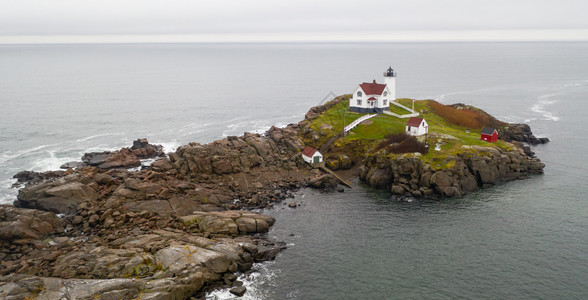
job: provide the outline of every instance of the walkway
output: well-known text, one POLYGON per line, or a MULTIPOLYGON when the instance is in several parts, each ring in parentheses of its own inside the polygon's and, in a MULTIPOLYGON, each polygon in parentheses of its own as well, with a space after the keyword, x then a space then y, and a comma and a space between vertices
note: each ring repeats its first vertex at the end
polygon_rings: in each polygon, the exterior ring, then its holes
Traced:
POLYGON ((366 120, 374 117, 378 115, 379 114, 367 114, 357 119, 350 124, 345 127, 344 130, 346 132, 350 131, 352 129, 358 125, 360 123, 366 120))
POLYGON ((324 171, 332 175, 338 179, 341 183, 349 187, 349 188, 353 188, 350 182, 344 179, 339 176, 334 172, 328 168, 323 166, 319 167, 324 171))

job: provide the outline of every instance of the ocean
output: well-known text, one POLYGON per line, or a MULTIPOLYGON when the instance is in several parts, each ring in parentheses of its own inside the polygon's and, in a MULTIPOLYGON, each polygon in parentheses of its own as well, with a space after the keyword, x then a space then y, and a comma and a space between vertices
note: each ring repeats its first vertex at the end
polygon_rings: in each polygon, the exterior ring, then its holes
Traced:
MULTIPOLYGON (((550 138, 550 143, 531 148, 546 165, 544 175, 492 187, 457 199, 399 201, 384 192, 373 190, 357 182, 343 193, 325 194, 309 189, 300 190, 292 201, 302 204, 296 210, 281 206, 264 212, 277 218, 268 238, 288 242, 288 246, 275 261, 254 266, 257 271, 243 278, 249 290, 244 299, 583 299, 588 295, 588 212, 586 179, 588 142, 584 137, 588 90, 588 43, 562 43, 389 43, 171 44, 39 45, 0 45, 0 203, 12 203, 16 197, 12 176, 22 170, 49 171, 68 161, 79 160, 84 152, 112 150, 131 145, 133 140, 144 137, 170 151, 189 142, 205 143, 245 132, 263 132, 273 125, 282 126, 302 120, 307 109, 335 96, 351 92, 361 81, 382 80, 382 74, 390 65, 397 71, 397 97, 437 100, 447 104, 460 102, 476 106, 505 121, 528 123, 537 136, 550 138)), ((210 294, 209 299, 233 299, 227 290, 210 294)))

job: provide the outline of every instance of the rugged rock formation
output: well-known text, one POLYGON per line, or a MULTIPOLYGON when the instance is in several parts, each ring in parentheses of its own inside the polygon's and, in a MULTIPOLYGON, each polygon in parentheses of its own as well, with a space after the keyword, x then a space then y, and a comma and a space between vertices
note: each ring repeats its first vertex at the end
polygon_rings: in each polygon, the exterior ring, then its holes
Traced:
POLYGON ((14 179, 17 179, 16 188, 22 184, 34 183, 38 183, 44 180, 58 178, 64 175, 64 171, 49 171, 45 172, 25 171, 21 171, 13 176, 14 179))
POLYGON ((316 117, 325 111, 331 108, 337 104, 342 101, 348 101, 350 97, 346 96, 340 96, 322 105, 315 106, 310 108, 308 112, 305 115, 305 120, 309 120, 314 118, 316 117))
POLYGON ((538 138, 534 136, 528 124, 508 124, 508 126, 497 129, 498 133, 498 138, 510 142, 515 141, 529 144, 533 145, 542 144, 549 142, 549 138, 538 138))
POLYGON ((462 195, 484 187, 492 186, 500 182, 510 181, 527 177, 532 174, 542 174, 544 166, 538 159, 527 156, 521 148, 515 147, 511 152, 494 147, 468 146, 466 151, 455 156, 449 156, 443 160, 428 164, 419 158, 412 155, 387 155, 384 150, 366 158, 360 168, 360 178, 369 185, 377 188, 386 189, 397 195, 419 197, 436 195, 449 197, 462 195))
POLYGON ((326 160, 325 166, 334 171, 339 170, 346 170, 352 168, 353 164, 353 163, 352 159, 348 156, 343 154, 333 154, 335 155, 330 155, 326 160))
MULTIPOLYGON (((123 148, 116 151, 111 151, 86 153, 82 158, 83 163, 90 166, 95 166, 101 169, 124 168, 129 168, 141 166, 140 158, 141 159, 153 158, 165 155, 162 150, 164 146, 158 145, 150 145, 146 139, 137 139, 131 148, 123 148)), ((67 164, 73 164, 71 162, 67 164)))
POLYGON ((178 218, 166 218, 146 211, 135 213, 120 207, 116 210, 100 208, 88 200, 79 205, 80 215, 59 219, 54 213, 5 205, 0 207, 0 294, 8 299, 60 299, 64 297, 71 299, 136 299, 185 299, 198 293, 206 286, 222 282, 230 287, 237 277, 229 274, 250 269, 253 262, 273 259, 284 246, 243 234, 266 232, 274 222, 273 218, 255 213, 242 211, 233 211, 206 213, 193 211, 191 215, 178 218))
MULTIPOLYGON (((297 135, 297 124, 283 128, 271 128, 265 136, 253 134, 229 138, 204 145, 194 143, 180 148, 168 158, 162 157, 153 163, 151 168, 133 172, 125 169, 140 159, 160 155, 161 148, 149 145, 146 140, 136 140, 132 148, 124 148, 119 151, 88 154, 83 159, 89 166, 50 173, 22 172, 17 176, 26 186, 20 190, 14 207, 1 207, 0 212, 0 294, 11 299, 37 298, 42 299, 58 299, 65 297, 80 299, 187 299, 215 285, 232 286, 236 279, 235 272, 249 270, 254 262, 273 259, 284 246, 251 235, 266 233, 275 222, 273 218, 248 211, 230 210, 245 207, 271 207, 274 202, 292 196, 290 190, 300 187, 310 169, 298 155, 303 144, 297 135)), ((236 294, 243 294, 245 289, 235 289, 236 294)))
MULTIPOLYGON (((144 139, 135 140, 133 147, 111 152, 89 153, 82 158, 83 163, 66 163, 67 170, 41 173, 22 172, 14 176, 27 185, 19 191, 15 207, 0 206, 0 295, 7 299, 188 299, 216 286, 233 287, 231 293, 242 296, 246 291, 236 279, 235 272, 249 270, 254 262, 274 259, 284 245, 259 238, 276 222, 273 218, 241 209, 266 207, 292 196, 291 191, 306 185, 322 189, 333 190, 338 186, 334 175, 324 175, 304 162, 299 153, 303 146, 302 136, 316 142, 322 138, 306 121, 280 128, 273 127, 264 135, 247 133, 239 137, 233 136, 204 145, 191 143, 164 157, 162 147, 151 145, 144 139), (149 168, 133 172, 126 169, 140 165, 140 159, 159 157, 149 168)), ((458 196, 480 188, 542 172, 544 165, 519 144, 510 151, 489 147, 470 147, 458 155, 427 163, 412 155, 389 155, 385 149, 367 156, 359 170, 360 178, 373 187, 385 189, 399 195, 419 197, 434 196, 458 196)), ((346 170, 353 167, 353 159, 358 160, 358 155, 349 153, 329 156, 325 164, 333 169, 346 170)), ((339 97, 333 101, 310 110, 305 119, 312 119, 347 97, 339 97)), ((521 135, 510 129, 513 141, 528 135, 523 127, 521 135)), ((329 131, 328 126, 322 126, 321 131, 329 131)), ((288 205, 294 209, 298 205, 293 202, 288 205)))
POLYGON ((18 200, 13 204, 18 207, 37 209, 45 211, 50 211, 55 213, 70 214, 75 213, 79 204, 86 201, 93 201, 97 199, 98 195, 94 189, 90 186, 91 180, 86 177, 78 175, 69 175, 56 180, 43 182, 36 185, 29 185, 19 191, 18 200))

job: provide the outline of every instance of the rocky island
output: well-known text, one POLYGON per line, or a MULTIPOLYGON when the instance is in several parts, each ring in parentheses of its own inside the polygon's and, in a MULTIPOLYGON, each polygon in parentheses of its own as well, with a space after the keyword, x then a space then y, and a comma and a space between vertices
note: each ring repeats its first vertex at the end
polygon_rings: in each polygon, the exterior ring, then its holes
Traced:
MULTIPOLYGON (((207 144, 190 143, 169 154, 162 153, 161 147, 140 139, 131 147, 112 152, 88 153, 78 162, 64 163, 63 170, 40 173, 25 171, 15 175, 21 188, 14 206, 0 205, 0 299, 199 299, 208 290, 221 287, 229 288, 236 296, 247 292, 235 274, 249 272, 254 263, 273 259, 285 244, 267 239, 264 235, 276 220, 251 210, 257 208, 271 208, 280 203, 296 208, 292 191, 308 186, 329 190, 337 188, 337 178, 310 165, 301 158, 301 151, 309 145, 323 152, 326 167, 345 179, 359 178, 367 185, 388 191, 396 197, 436 198, 459 196, 481 188, 542 173, 544 166, 526 144, 546 143, 546 139, 536 139, 527 125, 502 123, 479 109, 461 104, 449 106, 430 100, 415 101, 415 108, 429 124, 428 135, 414 138, 405 134, 406 119, 381 114, 361 123, 347 133, 341 129, 364 114, 348 111, 350 95, 343 95, 323 105, 311 108, 303 121, 280 128, 273 127, 263 135, 246 133, 242 136, 232 136, 207 144), (499 139, 495 144, 479 140, 482 127, 496 127, 499 139), (140 167, 143 159, 156 159, 149 166, 140 167)), ((408 103, 411 99, 398 99, 399 103, 408 103)))

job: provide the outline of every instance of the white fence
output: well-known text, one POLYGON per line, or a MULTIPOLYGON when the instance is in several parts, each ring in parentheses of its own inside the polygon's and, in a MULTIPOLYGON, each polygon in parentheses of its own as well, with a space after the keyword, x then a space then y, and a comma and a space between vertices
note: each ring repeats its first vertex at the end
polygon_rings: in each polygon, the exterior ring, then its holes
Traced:
POLYGON ((406 118, 415 117, 419 116, 419 113, 415 112, 415 113, 400 115, 393 113, 389 111, 383 111, 383 113, 389 115, 399 118, 406 118))

